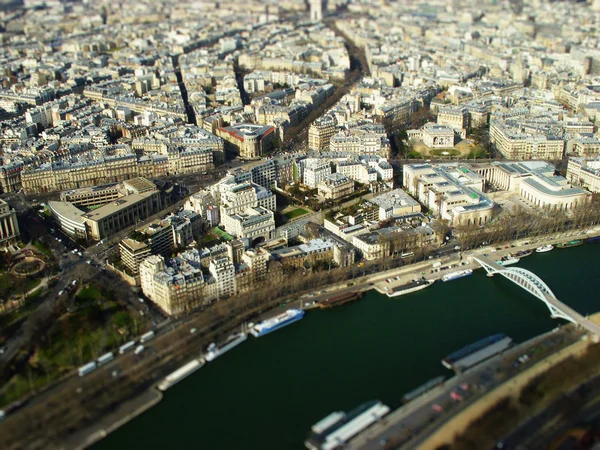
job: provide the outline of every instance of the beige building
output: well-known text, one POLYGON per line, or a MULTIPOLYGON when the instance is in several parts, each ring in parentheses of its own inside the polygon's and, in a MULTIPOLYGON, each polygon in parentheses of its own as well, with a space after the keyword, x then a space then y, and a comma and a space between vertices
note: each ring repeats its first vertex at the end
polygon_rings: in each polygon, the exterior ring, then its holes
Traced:
POLYGON ((70 203, 75 206, 87 208, 105 204, 116 200, 123 195, 120 188, 119 184, 115 183, 109 185, 89 187, 61 192, 60 197, 60 201, 70 203))
POLYGON ((335 173, 327 176, 317 185, 318 195, 328 200, 336 200, 348 196, 354 192, 354 181, 351 179, 340 173, 335 173))
POLYGON ((331 137, 336 134, 335 120, 329 116, 324 116, 313 122, 309 128, 308 135, 308 145, 310 150, 322 151, 329 149, 331 137))
POLYGON ((460 132, 461 130, 470 128, 469 118, 469 114, 466 108, 453 106, 444 106, 439 108, 437 118, 437 124, 441 125, 445 125, 450 127, 460 132))
POLYGON ((600 193, 600 156, 592 159, 580 158, 569 158, 566 175, 566 177, 572 185, 580 186, 592 192, 596 193, 600 193))
POLYGON ((100 240, 116 233, 129 226, 133 225, 142 220, 161 210, 161 202, 158 190, 154 190, 137 194, 133 194, 123 197, 112 203, 107 204, 97 209, 86 213, 82 216, 85 220, 88 231, 88 237, 93 240, 100 240))
POLYGON ((404 185, 407 190, 434 213, 443 219, 447 220, 453 225, 483 225, 492 219, 495 213, 495 203, 483 194, 485 180, 466 166, 453 165, 411 164, 403 166, 404 185))
POLYGON ((275 229, 275 222, 273 212, 261 207, 251 207, 242 212, 230 215, 226 214, 222 215, 221 219, 226 231, 233 236, 240 238, 247 238, 253 243, 261 240, 265 241, 270 239, 272 233, 275 229))
POLYGON ((541 134, 536 134, 521 132, 506 125, 501 121, 496 121, 492 120, 490 124, 490 142, 506 159, 517 160, 528 160, 533 159, 554 160, 561 159, 564 152, 565 141, 561 137, 541 134))
POLYGON ((0 247, 6 247, 17 242, 20 238, 20 233, 15 210, 10 208, 10 207, 4 200, 0 199, 0 247))

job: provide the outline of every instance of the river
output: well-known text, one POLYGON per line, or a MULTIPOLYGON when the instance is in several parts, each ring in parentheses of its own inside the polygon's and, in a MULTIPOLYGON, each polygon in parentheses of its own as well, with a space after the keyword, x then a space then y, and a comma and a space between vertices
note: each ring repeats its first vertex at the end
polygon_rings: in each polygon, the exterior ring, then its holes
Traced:
MULTIPOLYGON (((308 312, 302 321, 259 339, 249 337, 248 341, 168 390, 161 403, 93 446, 93 450, 142 449, 284 449, 301 449, 311 425, 332 411, 351 409, 368 400, 379 399, 393 408, 400 405, 403 394, 435 376, 452 374, 440 364, 441 358, 460 347, 493 333, 505 332, 519 343, 565 322, 550 318, 548 310, 542 302, 502 277, 487 278, 481 269, 472 276, 446 283, 437 283, 425 290, 392 299, 371 291, 359 301, 329 310, 308 312)), ((600 243, 533 255, 522 260, 518 266, 531 270, 543 279, 560 299, 584 314, 600 311, 600 274, 596 260, 600 243)))

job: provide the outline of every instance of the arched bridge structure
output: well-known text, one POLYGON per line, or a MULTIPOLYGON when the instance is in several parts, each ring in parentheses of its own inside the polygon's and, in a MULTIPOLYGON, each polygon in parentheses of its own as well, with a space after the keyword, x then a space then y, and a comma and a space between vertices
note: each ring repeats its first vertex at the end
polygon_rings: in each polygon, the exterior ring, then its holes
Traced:
POLYGON ((487 273, 493 275, 498 274, 503 276, 527 291, 545 303, 549 310, 552 318, 560 318, 579 325, 585 328, 593 334, 600 335, 600 326, 589 320, 573 309, 559 300, 557 298, 544 281, 532 272, 522 268, 516 267, 505 267, 493 261, 486 256, 478 255, 472 258, 483 267, 487 273))

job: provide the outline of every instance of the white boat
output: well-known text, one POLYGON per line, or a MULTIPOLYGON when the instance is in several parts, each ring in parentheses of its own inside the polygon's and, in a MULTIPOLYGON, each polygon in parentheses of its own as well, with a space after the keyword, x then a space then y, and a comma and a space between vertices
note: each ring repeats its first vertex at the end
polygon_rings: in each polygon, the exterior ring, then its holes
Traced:
POLYGON ((193 373, 199 369, 205 364, 204 359, 201 358, 192 360, 169 375, 158 385, 158 390, 164 391, 176 384, 180 381, 193 373))
POLYGON ((536 252, 539 253, 543 253, 548 252, 554 249, 554 246, 549 244, 547 245, 536 248, 536 252))
POLYGON ((208 346, 207 352, 204 357, 207 362, 213 361, 215 359, 243 342, 247 340, 247 333, 240 332, 229 336, 223 344, 219 345, 212 343, 208 346))
POLYGON ((502 266, 506 266, 515 264, 519 262, 520 260, 521 259, 516 257, 513 257, 509 258, 501 260, 497 260, 496 263, 502 266))
POLYGON ((444 275, 441 279, 445 282, 471 275, 473 273, 473 269, 467 269, 463 270, 454 272, 444 275))
POLYGON ((264 335, 302 319, 304 315, 304 311, 299 309, 290 309, 285 312, 274 317, 266 320, 256 325, 250 329, 250 333, 255 337, 259 337, 264 335))

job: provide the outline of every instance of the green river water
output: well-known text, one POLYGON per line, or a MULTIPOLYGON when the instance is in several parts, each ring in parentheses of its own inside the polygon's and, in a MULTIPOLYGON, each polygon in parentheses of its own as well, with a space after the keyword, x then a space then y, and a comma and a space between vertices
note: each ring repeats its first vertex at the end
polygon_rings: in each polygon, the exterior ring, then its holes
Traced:
MULTIPOLYGON (((334 410, 349 410, 368 400, 378 399, 393 408, 400 405, 403 394, 435 376, 452 374, 440 364, 441 358, 461 347, 493 333, 505 332, 519 343, 565 322, 551 319, 544 303, 502 277, 487 278, 481 269, 472 276, 446 283, 440 282, 423 291, 391 299, 371 291, 360 300, 331 310, 308 312, 303 320, 259 339, 252 338, 168 390, 158 405, 113 433, 94 446, 93 450, 142 449, 225 449, 230 450, 301 449, 311 425, 334 410)), ((522 260, 517 266, 531 270, 543 279, 560 299, 584 314, 600 311, 600 274, 597 263, 599 243, 533 255, 522 260)))

